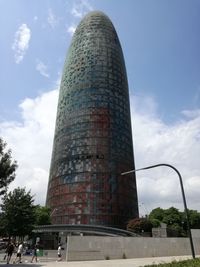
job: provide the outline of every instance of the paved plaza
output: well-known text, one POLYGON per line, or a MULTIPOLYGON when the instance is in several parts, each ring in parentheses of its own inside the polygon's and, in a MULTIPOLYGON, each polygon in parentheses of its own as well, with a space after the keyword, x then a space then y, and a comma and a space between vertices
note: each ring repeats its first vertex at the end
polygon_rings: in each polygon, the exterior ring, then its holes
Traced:
MULTIPOLYGON (((140 267, 153 264, 165 263, 167 262, 178 261, 187 259, 191 259, 191 256, 174 256, 172 257, 163 257, 145 258, 123 259, 112 260, 94 261, 79 261, 69 262, 63 261, 59 262, 55 261, 58 259, 52 259, 41 257, 37 263, 30 263, 30 257, 23 258, 21 264, 13 264, 13 259, 12 259, 10 264, 13 266, 36 267, 65 267, 63 266, 70 267, 94 267, 92 266, 99 267, 140 267)), ((0 266, 8 266, 5 261, 3 262, 2 258, 0 258, 0 266)))

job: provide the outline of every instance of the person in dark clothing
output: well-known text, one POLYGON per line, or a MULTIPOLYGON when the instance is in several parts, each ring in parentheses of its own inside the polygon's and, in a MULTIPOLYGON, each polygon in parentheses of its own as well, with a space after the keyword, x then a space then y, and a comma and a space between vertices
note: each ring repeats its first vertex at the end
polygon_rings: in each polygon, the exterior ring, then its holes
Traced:
POLYGON ((10 242, 9 242, 6 250, 7 254, 7 264, 9 264, 11 258, 15 247, 14 243, 12 241, 10 242))
POLYGON ((38 243, 36 243, 33 250, 33 254, 31 262, 32 263, 35 258, 36 263, 37 261, 37 251, 39 247, 38 243))

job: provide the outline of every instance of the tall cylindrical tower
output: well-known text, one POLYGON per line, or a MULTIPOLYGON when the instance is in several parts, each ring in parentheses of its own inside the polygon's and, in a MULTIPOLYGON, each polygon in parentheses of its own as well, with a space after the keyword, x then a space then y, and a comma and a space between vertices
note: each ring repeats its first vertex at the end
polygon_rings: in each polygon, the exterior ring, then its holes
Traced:
POLYGON ((65 62, 60 89, 53 149, 47 196, 47 205, 52 209, 52 220, 54 224, 88 224, 109 226, 123 228, 129 219, 138 216, 138 206, 135 173, 121 177, 121 173, 134 168, 134 162, 132 138, 128 86, 125 65, 122 51, 117 34, 113 25, 107 16, 101 12, 91 12, 83 18, 76 30, 65 62))

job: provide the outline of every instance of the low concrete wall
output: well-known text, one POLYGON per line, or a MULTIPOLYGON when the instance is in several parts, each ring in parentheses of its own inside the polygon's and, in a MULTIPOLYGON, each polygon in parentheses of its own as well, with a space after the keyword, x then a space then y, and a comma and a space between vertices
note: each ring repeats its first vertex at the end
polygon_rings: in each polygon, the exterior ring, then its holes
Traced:
POLYGON ((191 229, 191 233, 193 238, 200 238, 200 229, 191 229))
MULTIPOLYGON (((129 237, 108 237, 86 236, 69 236, 68 239, 66 258, 67 261, 95 260, 114 259, 130 258, 151 257, 170 256, 187 255, 191 255, 191 250, 190 243, 188 238, 163 238, 129 237)), ((200 253, 200 238, 194 238, 193 240, 196 253, 200 253)))
MULTIPOLYGON (((43 250, 43 257, 41 257, 47 260, 54 259, 54 260, 58 258, 57 250, 43 250)), ((62 255, 62 258, 65 259, 66 257, 66 251, 65 249, 61 251, 62 255)), ((39 257, 40 259, 40 256, 39 257)))

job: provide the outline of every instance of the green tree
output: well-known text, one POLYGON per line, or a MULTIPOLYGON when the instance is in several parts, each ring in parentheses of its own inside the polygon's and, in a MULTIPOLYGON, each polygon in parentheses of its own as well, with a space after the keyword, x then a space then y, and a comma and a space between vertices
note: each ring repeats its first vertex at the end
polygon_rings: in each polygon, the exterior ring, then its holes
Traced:
POLYGON ((2 211, 0 214, 0 236, 4 236, 5 234, 4 223, 4 219, 2 211))
POLYGON ((36 219, 35 224, 38 225, 47 225, 51 224, 50 212, 50 208, 41 206, 39 205, 38 204, 35 208, 36 219))
POLYGON ((14 237, 18 236, 23 238, 26 235, 30 234, 34 226, 35 220, 35 207, 33 204, 34 200, 32 195, 31 195, 30 191, 26 192, 25 188, 17 188, 10 192, 3 197, 1 206, 2 212, 2 221, 4 228, 5 233, 3 234, 6 234, 10 237, 14 237))
POLYGON ((161 222, 157 219, 149 219, 153 226, 154 227, 156 228, 159 227, 161 222))
POLYGON ((153 224, 152 226, 152 223, 146 218, 136 218, 131 220, 130 220, 127 225, 127 230, 132 231, 132 232, 140 234, 144 232, 151 232, 153 224))
POLYGON ((169 207, 171 208, 164 210, 164 216, 162 220, 162 222, 166 223, 168 225, 181 225, 182 219, 181 212, 180 214, 179 210, 173 207, 169 207))
POLYGON ((200 229, 200 212, 199 212, 196 210, 189 210, 189 212, 190 224, 191 228, 196 229, 200 229))
POLYGON ((157 220, 160 222, 162 222, 164 217, 164 209, 163 209, 159 207, 154 209, 150 212, 149 217, 149 219, 152 220, 156 219, 157 220))
MULTIPOLYGON (((149 218, 154 227, 158 227, 155 225, 159 222, 160 223, 162 222, 167 224, 167 230, 169 235, 172 236, 187 236, 188 228, 187 223, 186 216, 185 212, 181 212, 177 209, 173 207, 169 207, 171 208, 165 209, 157 208, 151 211, 149 218)), ((200 213, 196 210, 188 210, 189 215, 190 227, 190 228, 195 229, 200 229, 200 213)))
POLYGON ((0 137, 0 195, 2 195, 6 193, 8 186, 15 178, 15 171, 17 167, 17 163, 16 161, 12 161, 11 152, 11 150, 7 150, 6 152, 6 143, 0 137))
MULTIPOLYGON (((165 209, 157 208, 151 211, 149 218, 151 222, 154 226, 155 227, 156 220, 167 224, 167 227, 170 233, 175 236, 186 236, 188 227, 187 225, 186 216, 185 212, 181 212, 177 209, 173 207, 168 208, 170 209, 165 209)), ((198 211, 194 210, 188 210, 190 223, 190 227, 194 229, 200 229, 200 214, 198 211)))
POLYGON ((168 225, 167 230, 168 236, 181 237, 185 237, 186 235, 186 231, 184 230, 182 225, 175 223, 174 224, 168 225))

